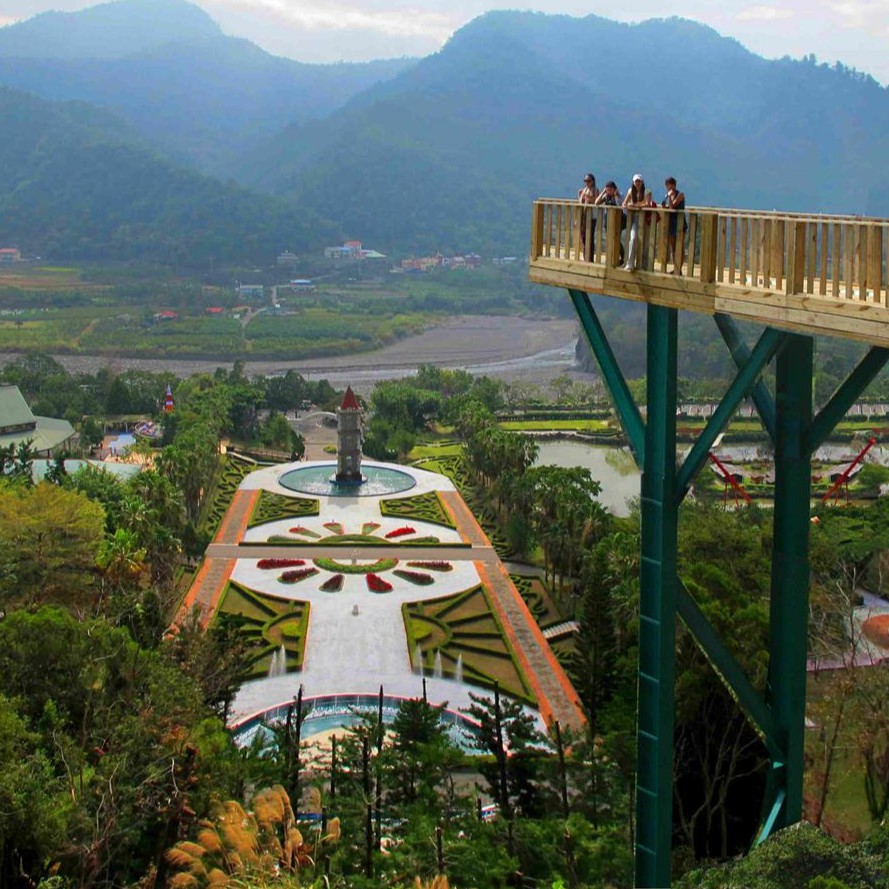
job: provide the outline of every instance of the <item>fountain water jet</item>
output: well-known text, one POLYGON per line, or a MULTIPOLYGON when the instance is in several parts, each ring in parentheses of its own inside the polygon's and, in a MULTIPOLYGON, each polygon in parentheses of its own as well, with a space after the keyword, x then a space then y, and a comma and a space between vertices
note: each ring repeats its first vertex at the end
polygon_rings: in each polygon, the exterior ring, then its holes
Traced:
POLYGON ((273 654, 270 663, 268 674, 269 678, 280 676, 285 674, 287 670, 287 655, 285 647, 282 644, 273 654))
POLYGON ((436 649, 434 662, 433 677, 439 679, 443 677, 442 658, 440 649, 436 649))
POLYGON ((462 654, 458 654, 457 660, 455 665, 454 676, 455 681, 459 682, 463 682, 463 659, 462 654))
POLYGON ((413 662, 412 666, 415 674, 420 675, 423 673, 423 655, 422 648, 419 642, 418 642, 415 647, 413 655, 413 662))

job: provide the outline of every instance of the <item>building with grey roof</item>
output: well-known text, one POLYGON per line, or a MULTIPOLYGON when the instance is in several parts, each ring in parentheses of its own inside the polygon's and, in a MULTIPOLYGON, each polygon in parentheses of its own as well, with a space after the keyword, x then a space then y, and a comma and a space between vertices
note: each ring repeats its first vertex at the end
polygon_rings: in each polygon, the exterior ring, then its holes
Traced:
POLYGON ((36 416, 32 412, 17 386, 0 386, 0 447, 6 448, 11 445, 15 447, 25 442, 29 442, 37 457, 52 457, 75 446, 77 435, 71 424, 66 420, 36 416))

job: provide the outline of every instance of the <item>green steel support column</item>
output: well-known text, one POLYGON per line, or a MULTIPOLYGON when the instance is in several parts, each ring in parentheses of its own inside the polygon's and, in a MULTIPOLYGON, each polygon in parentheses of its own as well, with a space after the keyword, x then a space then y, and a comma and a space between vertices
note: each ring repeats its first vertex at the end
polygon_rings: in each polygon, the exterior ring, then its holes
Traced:
POLYGON ((678 583, 676 565, 678 505, 676 467, 677 310, 649 304, 647 340, 647 417, 641 493, 642 545, 641 568, 637 738, 638 742, 635 869, 636 887, 664 887, 670 885, 672 825, 672 780, 675 691, 676 588, 678 583))
POLYGON ((812 414, 813 339, 807 336, 790 334, 776 361, 776 414, 774 523, 770 610, 770 655, 767 697, 773 716, 778 744, 784 751, 784 761, 773 760, 767 788, 765 807, 767 819, 761 840, 768 829, 780 829, 799 820, 802 812, 808 616, 810 500, 811 490, 811 453, 807 445, 812 414))
POLYGON ((599 366, 605 384, 610 394, 620 421, 630 443, 637 465, 641 468, 644 458, 644 424, 639 410, 634 401, 593 306, 587 293, 569 288, 569 293, 584 332, 599 366))

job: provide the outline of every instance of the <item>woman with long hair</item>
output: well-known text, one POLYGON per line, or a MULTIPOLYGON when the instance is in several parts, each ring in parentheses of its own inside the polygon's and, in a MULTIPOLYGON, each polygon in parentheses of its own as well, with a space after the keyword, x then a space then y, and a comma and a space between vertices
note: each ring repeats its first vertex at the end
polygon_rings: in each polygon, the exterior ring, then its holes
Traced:
MULTIPOLYGON (((645 195, 646 190, 644 181, 640 173, 636 173, 623 201, 622 206, 627 209, 634 209, 646 206, 645 195)), ((629 271, 635 271, 639 231, 639 220, 642 213, 633 213, 629 228, 629 238, 627 260, 622 270, 629 271)))

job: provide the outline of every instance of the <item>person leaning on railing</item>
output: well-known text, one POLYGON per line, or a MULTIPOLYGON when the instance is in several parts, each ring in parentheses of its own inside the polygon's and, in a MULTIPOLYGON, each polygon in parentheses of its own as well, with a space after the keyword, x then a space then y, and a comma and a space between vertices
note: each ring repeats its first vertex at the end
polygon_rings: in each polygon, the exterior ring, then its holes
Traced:
POLYGON ((684 248, 685 232, 687 228, 684 211, 685 207, 685 198, 684 193, 678 190, 676 179, 669 176, 665 181, 666 193, 661 206, 676 212, 668 214, 668 247, 669 255, 673 258, 674 266, 672 274, 681 275, 684 258, 684 248), (680 216, 682 217, 683 235, 678 241, 678 251, 677 247, 677 236, 680 216))
MULTIPOLYGON (((584 184, 582 188, 578 190, 578 200, 581 205, 594 205, 599 195, 594 175, 588 172, 584 178, 584 184)), ((580 223, 580 243, 583 257, 587 257, 586 242, 587 212, 582 209, 580 223)), ((591 234, 590 243, 595 245, 595 240, 596 220, 594 215, 591 221, 591 234)))
MULTIPOLYGON (((635 173, 631 185, 623 201, 623 207, 629 209, 645 207, 645 185, 641 174, 635 173)), ((635 271, 639 231, 639 218, 641 214, 632 214, 630 225, 627 263, 622 268, 626 271, 635 271)))
MULTIPOLYGON (((616 184, 613 180, 609 180, 599 194, 595 201, 595 205, 600 206, 620 206, 620 196, 616 184)), ((619 263, 623 265, 624 257, 624 249, 621 242, 619 263)), ((621 228, 625 227, 627 217, 621 216, 621 228)), ((607 229, 607 212, 604 223, 607 229)))

